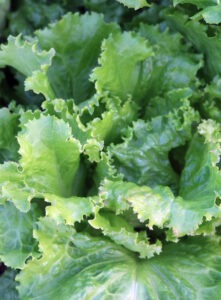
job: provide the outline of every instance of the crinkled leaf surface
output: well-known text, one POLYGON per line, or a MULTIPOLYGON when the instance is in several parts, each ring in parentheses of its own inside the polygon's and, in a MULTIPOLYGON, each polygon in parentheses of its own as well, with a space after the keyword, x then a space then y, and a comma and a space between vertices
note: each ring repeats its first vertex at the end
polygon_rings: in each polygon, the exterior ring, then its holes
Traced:
POLYGON ((147 89, 147 85, 151 68, 151 60, 149 59, 153 54, 153 52, 147 41, 135 33, 129 32, 125 32, 123 33, 113 34, 102 43, 102 53, 99 62, 101 66, 95 68, 91 76, 92 80, 96 82, 96 89, 98 93, 108 92, 113 96, 118 96, 120 99, 125 100, 131 95, 137 101, 141 100, 144 96, 147 89))
POLYGON ((39 223, 39 229, 35 234, 39 241, 43 256, 39 260, 35 259, 29 262, 17 277, 20 284, 19 293, 21 299, 39 298, 43 300, 56 299, 126 299, 170 299, 187 298, 192 300, 197 299, 206 299, 210 298, 218 300, 221 291, 221 287, 218 283, 221 279, 221 263, 219 255, 220 245, 218 241, 207 238, 192 238, 177 244, 170 244, 165 247, 162 254, 147 261, 139 259, 121 247, 105 239, 91 237, 87 235, 74 233, 71 228, 61 225, 56 228, 51 220, 45 219, 39 223))
POLYGON ((209 221, 213 218, 220 218, 221 214, 220 204, 216 204, 216 198, 220 197, 221 175, 217 165, 219 163, 220 151, 220 129, 219 125, 212 121, 208 121, 201 124, 199 128, 200 135, 196 134, 193 138, 186 156, 186 164, 182 173, 179 185, 180 187, 176 198, 168 187, 156 186, 154 189, 147 186, 139 186, 131 182, 105 181, 103 186, 100 190, 100 196, 106 207, 118 213, 128 209, 131 206, 141 222, 148 221, 148 226, 152 227, 154 225, 161 227, 171 228, 175 236, 181 236, 185 234, 193 234, 203 222, 204 218, 209 221))
POLYGON ((15 37, 9 36, 7 45, 2 45, 0 53, 0 67, 10 66, 14 68, 26 77, 31 76, 38 77, 37 80, 33 86, 31 79, 28 79, 25 84, 27 91, 31 89, 38 94, 39 93, 43 93, 47 98, 55 96, 54 95, 50 85, 46 74, 49 66, 54 55, 54 51, 52 48, 48 51, 40 51, 37 47, 37 42, 35 41, 28 42, 22 40, 21 35, 15 37))
POLYGON ((32 120, 25 124, 25 129, 19 134, 18 139, 20 146, 19 152, 21 155, 20 163, 25 175, 25 181, 27 185, 42 193, 53 193, 64 197, 72 195, 73 182, 78 169, 81 149, 80 144, 77 140, 73 138, 70 126, 63 121, 51 116, 41 116, 41 118, 32 120))
POLYGON ((36 251, 37 242, 33 237, 33 228, 35 227, 35 223, 40 215, 40 211, 33 206, 31 211, 27 213, 22 213, 11 203, 7 201, 4 205, 0 205, 0 217, 1 221, 0 228, 0 258, 9 266, 15 268, 23 268, 25 264, 26 259, 36 251))
POLYGON ((198 119, 197 115, 190 106, 188 102, 184 101, 184 104, 179 108, 170 112, 166 115, 153 118, 150 122, 145 122, 141 120, 134 122, 133 127, 129 133, 129 137, 121 144, 111 146, 109 150, 114 160, 114 163, 119 172, 123 174, 126 180, 135 182, 141 185, 145 185, 154 186, 158 184, 169 185, 174 188, 176 188, 178 178, 172 167, 168 158, 169 151, 174 148, 184 144, 191 136, 192 123, 198 119))
POLYGON ((148 89, 147 93, 148 97, 157 95, 161 95, 174 89, 189 87, 193 89, 199 84, 198 79, 196 75, 202 64, 202 55, 190 53, 188 50, 190 46, 187 43, 183 44, 182 35, 178 33, 171 34, 167 27, 163 32, 159 25, 152 26, 145 24, 140 24, 139 33, 148 40, 153 48, 154 53, 151 77, 148 83, 148 89))
MULTIPOLYGON (((80 16, 79 14, 67 14, 58 22, 45 29, 36 32, 40 47, 47 50, 54 48, 56 53, 51 67, 48 71, 48 75, 50 83, 56 96, 66 99, 73 98, 78 102, 85 100, 93 94, 94 90, 93 84, 89 82, 89 76, 93 68, 97 65, 97 61, 100 51, 101 44, 103 39, 108 37, 109 34, 119 30, 117 25, 113 24, 108 24, 104 22, 102 15, 93 13, 80 16)), ((35 82, 38 78, 33 78, 33 85, 35 82)))
POLYGON ((22 41, 20 34, 18 37, 14 37, 10 36, 8 39, 8 45, 1 45, 0 58, 0 68, 8 65, 13 67, 26 76, 30 76, 33 71, 40 69, 45 65, 50 64, 50 61, 54 53, 52 50, 48 52, 44 51, 38 51, 36 48, 36 41, 32 42, 22 41))
POLYGON ((56 196, 56 195, 55 195, 48 194, 44 195, 46 201, 51 203, 51 206, 46 207, 46 215, 53 218, 53 219, 61 222, 64 220, 67 222, 65 223, 71 225, 77 222, 78 222, 82 221, 83 217, 90 216, 95 210, 96 202, 99 202, 98 201, 97 197, 91 198, 93 197, 78 197, 64 198, 56 196))
POLYGON ((115 214, 108 212, 101 212, 96 214, 94 219, 89 221, 89 224, 93 226, 94 228, 102 230, 103 234, 113 240, 116 244, 121 245, 130 250, 139 253, 139 258, 149 258, 161 252, 161 244, 159 241, 155 244, 150 244, 145 231, 141 232, 135 232, 132 226, 121 216, 116 216, 115 214))

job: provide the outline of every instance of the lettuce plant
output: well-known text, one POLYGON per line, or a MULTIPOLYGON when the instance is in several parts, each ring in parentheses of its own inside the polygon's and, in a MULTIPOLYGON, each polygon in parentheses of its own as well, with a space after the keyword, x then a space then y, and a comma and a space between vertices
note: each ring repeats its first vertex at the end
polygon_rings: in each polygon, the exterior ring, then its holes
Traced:
POLYGON ((18 1, 17 9, 10 11, 6 1, 0 1, 0 7, 5 4, 4 19, 9 21, 1 24, 2 35, 21 33, 17 36, 9 35, 7 42, 2 43, 0 53, 0 96, 4 104, 0 110, 0 270, 0 293, 4 299, 40 300, 63 299, 161 299, 219 299, 221 292, 220 222, 221 214, 221 183, 220 158, 221 152, 220 97, 221 55, 219 18, 220 4, 216 1, 163 1, 117 1, 54 1, 54 5, 46 1, 18 1), (25 17, 21 23, 23 13, 25 17))

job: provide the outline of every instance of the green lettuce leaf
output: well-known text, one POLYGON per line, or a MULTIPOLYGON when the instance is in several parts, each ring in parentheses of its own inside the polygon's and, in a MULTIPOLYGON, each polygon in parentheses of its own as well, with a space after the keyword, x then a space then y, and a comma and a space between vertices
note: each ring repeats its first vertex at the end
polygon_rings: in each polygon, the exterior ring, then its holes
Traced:
MULTIPOLYGON (((97 61, 100 51, 101 44, 103 39, 108 37, 110 33, 113 33, 119 31, 118 26, 114 24, 108 24, 103 21, 103 16, 95 13, 81 15, 77 14, 67 14, 58 22, 49 26, 49 27, 36 32, 37 39, 41 48, 47 50, 54 48, 56 53, 51 66, 48 71, 48 77, 56 97, 65 99, 72 98, 78 103, 92 96, 94 89, 93 84, 89 80, 89 76, 93 68, 97 65, 97 61)), ((33 85, 35 85, 37 80, 39 80, 38 75, 36 78, 32 78, 33 85)))
POLYGON ((1 108, 3 109, 0 109, 0 162, 3 162, 9 160, 17 160, 18 158, 18 144, 16 139, 16 135, 18 131, 18 115, 14 113, 10 113, 9 109, 5 108, 1 108))
POLYGON ((147 41, 136 34, 131 32, 125 32, 123 33, 113 34, 102 43, 102 53, 99 62, 101 66, 95 68, 92 74, 91 79, 96 82, 95 85, 98 93, 108 92, 113 96, 117 96, 124 101, 130 96, 138 102, 144 97, 147 89, 147 85, 151 68, 151 60, 149 59, 153 54, 153 52, 147 41))
POLYGON ((195 5, 199 8, 206 8, 208 6, 212 6, 216 4, 217 4, 218 1, 216 0, 173 0, 173 4, 175 5, 187 3, 195 5))
POLYGON ((161 255, 148 260, 141 260, 128 251, 106 239, 91 237, 87 235, 74 233, 72 229, 64 225, 56 226, 50 219, 42 219, 39 225, 39 229, 34 234, 39 240, 43 256, 39 260, 34 259, 27 264, 24 269, 16 278, 20 284, 18 288, 20 299, 40 298, 44 300, 55 299, 82 299, 86 298, 107 299, 121 299, 125 298, 142 299, 176 299, 180 298, 197 299, 218 299, 221 289, 218 283, 221 278, 221 265, 219 253, 220 245, 218 241, 207 238, 192 238, 177 244, 168 244, 161 255))
POLYGON ((135 10, 145 7, 149 6, 149 5, 146 0, 117 0, 117 1, 130 8, 134 8, 135 10))
POLYGON ((32 87, 31 78, 25 84, 27 90, 32 89, 37 93, 43 93, 46 97, 46 98, 55 96, 51 88, 46 75, 48 68, 51 63, 52 58, 55 54, 53 49, 51 49, 47 52, 48 51, 41 51, 37 49, 37 42, 35 41, 28 42, 22 40, 21 35, 15 37, 9 36, 7 45, 2 45, 0 53, 0 67, 10 66, 14 68, 26 77, 31 76, 38 77, 38 81, 32 87))
POLYGON ((63 15, 65 11, 64 6, 63 0, 58 4, 54 2, 58 1, 53 1, 54 3, 48 4, 46 0, 41 0, 37 2, 32 0, 21 0, 16 4, 17 6, 16 10, 10 12, 8 19, 8 28, 7 32, 14 35, 21 34, 19 33, 26 34, 31 34, 35 29, 40 28, 47 25, 52 22, 58 19, 63 15))
POLYGON ((203 18, 204 19, 206 23, 213 24, 217 24, 221 23, 221 6, 219 5, 213 5, 215 6, 210 6, 204 9, 192 17, 194 19, 199 19, 203 18))
POLYGON ((18 140, 20 147, 19 152, 21 156, 20 164, 25 175, 25 181, 27 185, 42 193, 53 193, 59 196, 68 197, 72 195, 73 182, 79 166, 81 147, 79 141, 72 137, 71 127, 63 121, 51 116, 42 116, 37 120, 32 120, 25 124, 25 129, 18 135, 18 140))
POLYGON ((11 203, 7 201, 4 205, 0 205, 0 217, 1 221, 0 228, 0 257, 8 267, 9 266, 15 268, 23 268, 27 259, 36 252, 37 241, 33 237, 33 230, 38 217, 40 217, 41 213, 36 207, 37 206, 33 205, 31 210, 27 213, 22 213, 11 203))
POLYGON ((93 213, 95 212, 95 207, 98 202, 98 197, 79 197, 63 198, 55 195, 47 194, 44 197, 46 202, 50 202, 51 205, 46 208, 46 215, 50 217, 59 222, 62 222, 64 219, 67 225, 72 225, 76 222, 79 222, 83 220, 83 217, 89 216, 93 213))
POLYGON ((218 122, 221 122, 220 109, 221 90, 220 88, 221 80, 219 76, 215 76, 217 77, 214 77, 213 81, 208 84, 205 88, 203 92, 203 100, 205 101, 200 101, 199 104, 199 108, 203 117, 206 118, 210 118, 218 122))
POLYGON ((175 89, 188 87, 194 90, 199 85, 199 81, 196 75, 202 64, 202 55, 191 53, 189 43, 184 44, 182 35, 176 32, 171 34, 167 27, 163 32, 159 25, 151 26, 147 24, 140 24, 138 31, 138 33, 149 41, 154 51, 153 64, 150 81, 148 83, 148 89, 147 94, 149 98, 158 95, 162 95, 175 89))
POLYGON ((0 166, 1 171, 0 180, 1 194, 4 199, 11 201, 23 212, 27 212, 30 207, 30 202, 32 198, 37 197, 43 198, 44 193, 49 193, 64 197, 71 197, 77 188, 74 183, 76 178, 80 163, 80 154, 82 151, 80 142, 73 137, 71 127, 62 120, 60 120, 53 116, 46 116, 42 115, 37 119, 32 119, 23 125, 23 130, 18 134, 19 150, 21 157, 19 164, 9 162, 0 166))
POLYGON ((207 32, 207 26, 200 23, 194 20, 188 21, 188 16, 183 14, 177 11, 170 10, 165 12, 165 16, 168 23, 171 29, 180 32, 187 40, 191 42, 198 52, 203 53, 205 57, 205 63, 206 67, 204 72, 205 78, 213 79, 214 76, 221 74, 221 65, 220 61, 221 45, 218 38, 215 36, 208 36, 207 32))
POLYGON ((0 275, 0 293, 2 298, 6 300, 19 300, 18 293, 16 289, 17 283, 16 285, 15 278, 17 272, 11 269, 7 269, 4 273, 0 275))
POLYGON ((168 187, 156 186, 154 189, 146 186, 139 186, 134 183, 118 181, 113 182, 106 180, 103 186, 100 190, 100 196, 106 207, 118 213, 128 209, 131 206, 141 222, 148 221, 148 225, 151 229, 155 225, 161 228, 171 228, 175 236, 182 236, 186 234, 192 235, 205 220, 210 221, 214 218, 220 218, 221 214, 221 208, 216 199, 220 197, 221 175, 220 171, 217 165, 220 160, 220 151, 221 131, 219 125, 212 121, 206 121, 199 126, 199 133, 194 136, 190 144, 186 157, 186 163, 181 175, 179 186, 178 196, 176 198, 168 187))
POLYGON ((154 118, 148 122, 141 120, 134 122, 133 126, 130 130, 128 136, 123 143, 111 146, 109 150, 118 171, 124 175, 125 180, 134 182, 141 185, 155 186, 156 185, 168 185, 172 187, 176 190, 178 182, 178 176, 175 172, 168 158, 168 155, 170 150, 186 143, 192 136, 192 124, 194 121, 198 121, 197 113, 191 108, 188 101, 180 101, 180 105, 181 106, 166 115, 159 116, 154 118))
POLYGON ((116 244, 121 245, 130 250, 139 253, 139 258, 150 258, 154 256, 154 254, 159 254, 161 251, 161 244, 158 240, 155 244, 150 244, 145 231, 135 232, 132 226, 121 216, 117 216, 110 212, 100 212, 96 214, 94 220, 89 220, 89 224, 93 226, 93 227, 97 229, 101 229, 103 234, 113 240, 116 244))

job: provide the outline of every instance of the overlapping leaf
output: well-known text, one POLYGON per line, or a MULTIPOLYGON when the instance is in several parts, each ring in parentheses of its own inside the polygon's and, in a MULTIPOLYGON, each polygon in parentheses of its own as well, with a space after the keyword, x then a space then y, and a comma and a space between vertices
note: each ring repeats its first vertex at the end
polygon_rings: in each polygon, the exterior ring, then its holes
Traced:
POLYGON ((47 219, 41 221, 35 235, 40 241, 40 246, 44 256, 39 260, 35 259, 28 263, 21 274, 16 277, 19 282, 19 294, 22 299, 39 298, 43 300, 56 299, 82 299, 86 298, 113 299, 133 298, 138 299, 174 299, 188 297, 188 299, 206 299, 210 297, 217 300, 221 291, 218 283, 221 278, 220 259, 218 255, 220 246, 217 240, 203 238, 195 238, 176 244, 167 245, 161 255, 147 261, 138 259, 121 247, 105 239, 99 237, 95 238, 82 234, 75 234, 72 229, 61 225, 56 228, 51 220, 47 219))
POLYGON ((0 258, 9 266, 15 268, 23 268, 27 259, 37 251, 37 241, 33 237, 33 230, 38 217, 42 214, 33 204, 32 210, 27 213, 22 213, 11 203, 7 201, 4 205, 0 205, 0 217, 1 221, 0 228, 0 258))
MULTIPOLYGON (((109 24, 105 23, 102 16, 94 13, 90 14, 86 14, 81 16, 77 14, 68 14, 63 17, 63 19, 47 28, 36 32, 40 47, 47 50, 54 48, 56 53, 51 67, 48 72, 49 81, 55 93, 56 97, 66 99, 73 98, 78 102, 85 100, 91 96, 94 90, 93 84, 89 82, 89 76, 93 68, 96 66, 98 57, 100 52, 100 47, 103 39, 108 37, 109 34, 119 31, 118 26, 114 24, 109 24)), ((32 81, 34 85, 39 78, 33 78, 32 81)))
POLYGON ((188 16, 178 12, 170 11, 165 14, 169 25, 172 28, 183 34, 186 38, 186 39, 190 41, 199 52, 205 54, 205 61, 206 65, 205 76, 207 79, 207 75, 211 80, 215 75, 220 75, 221 71, 220 56, 221 50, 221 46, 219 40, 216 36, 208 36, 206 31, 208 27, 193 20, 188 21, 188 16))
POLYGON ((145 231, 137 233, 130 224, 121 216, 117 216, 113 213, 108 212, 101 212, 96 214, 94 219, 89 221, 89 224, 93 226, 94 228, 102 230, 103 234, 113 240, 116 244, 121 245, 130 250, 139 253, 139 258, 149 258, 161 252, 161 244, 159 241, 154 244, 150 244, 145 231))
POLYGON ((184 144, 191 138, 192 124, 193 122, 198 120, 197 115, 189 105, 188 101, 181 101, 180 106, 167 114, 153 118, 151 121, 146 123, 142 120, 135 122, 129 133, 129 137, 121 144, 112 146, 109 151, 111 153, 118 171, 123 174, 126 180, 138 183, 136 184, 154 186, 158 184, 169 185, 176 189, 177 182, 178 178, 172 167, 168 158, 169 151, 174 148, 184 144))
POLYGON ((151 65, 151 60, 149 59, 153 54, 153 52, 147 41, 134 33, 128 32, 114 34, 104 41, 102 45, 102 53, 99 62, 101 65, 94 70, 91 79, 96 82, 96 89, 98 93, 108 92, 113 96, 117 96, 124 101, 128 99, 128 96, 132 96, 137 102, 143 98, 147 89, 147 83, 150 77, 151 65))

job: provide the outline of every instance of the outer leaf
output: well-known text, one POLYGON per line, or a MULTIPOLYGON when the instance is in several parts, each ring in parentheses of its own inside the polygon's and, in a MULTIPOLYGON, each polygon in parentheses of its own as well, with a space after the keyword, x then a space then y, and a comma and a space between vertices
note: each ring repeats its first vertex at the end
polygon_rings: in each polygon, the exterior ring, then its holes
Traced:
POLYGON ((37 243, 33 238, 32 232, 35 225, 35 221, 40 214, 36 212, 34 207, 29 213, 25 214, 16 209, 14 205, 7 201, 4 205, 0 205, 0 217, 1 221, 0 228, 0 257, 8 267, 9 266, 15 268, 23 268, 26 260, 35 250, 37 243))
POLYGON ((117 0, 117 1, 130 8, 134 8, 135 10, 145 7, 149 6, 146 0, 117 0))
POLYGON ((35 78, 37 73, 43 87, 39 89, 39 85, 40 84, 36 83, 37 86, 32 86, 28 80, 27 84, 26 89, 33 89, 37 93, 44 93, 46 97, 53 97, 53 92, 51 88, 46 75, 48 67, 51 63, 52 58, 55 54, 53 49, 46 51, 41 51, 37 50, 37 45, 36 41, 32 42, 22 41, 20 34, 17 38, 9 36, 7 45, 2 45, 0 53, 0 67, 10 66, 14 68, 27 77, 33 74, 35 78))
POLYGON ((98 93, 108 92, 113 96, 117 96, 123 100, 127 100, 130 95, 138 101, 143 98, 147 89, 147 83, 149 79, 149 74, 151 69, 150 60, 148 60, 153 54, 152 50, 144 39, 134 33, 129 32, 125 32, 122 34, 114 34, 102 43, 102 53, 99 62, 101 66, 95 69, 91 77, 93 81, 96 81, 96 89, 98 93))
MULTIPOLYGON (((44 49, 48 50, 54 47, 56 54, 52 66, 48 72, 49 80, 55 92, 56 97, 66 99, 73 98, 78 102, 85 100, 92 95, 94 89, 93 85, 89 82, 89 75, 97 63, 97 59, 99 55, 101 43, 104 38, 107 38, 110 33, 118 31, 118 26, 111 24, 106 24, 103 20, 103 16, 94 13, 90 14, 85 14, 81 16, 77 14, 67 14, 63 19, 47 28, 36 33, 40 46, 44 49)), ((37 84, 35 81, 39 78, 33 78, 33 84, 37 84)))
POLYGON ((28 41, 22 42, 21 36, 15 37, 10 36, 8 39, 8 45, 1 45, 0 60, 0 66, 3 67, 8 65, 13 67, 26 76, 30 76, 32 73, 34 71, 42 68, 42 66, 49 64, 51 59, 54 55, 54 51, 52 50, 48 52, 44 51, 40 53, 36 48, 36 41, 31 43, 27 42, 28 41))
POLYGON ((22 157, 20 162, 24 171, 26 184, 40 193, 51 193, 61 196, 68 197, 72 195, 73 184, 79 165, 79 158, 81 150, 79 142, 71 137, 71 127, 63 121, 51 116, 41 116, 41 118, 37 120, 32 120, 25 124, 25 129, 18 137, 20 147, 19 151, 22 157))
POLYGON ((17 272, 13 270, 9 269, 8 269, 1 275, 0 276, 0 294, 3 300, 19 300, 18 293, 16 289, 16 285, 15 278, 17 272))
POLYGON ((24 299, 39 298, 43 300, 57 299, 126 299, 166 299, 171 300, 187 298, 191 300, 200 299, 205 300, 209 298, 218 300, 221 290, 219 283, 221 277, 221 263, 219 255, 220 246, 217 241, 204 238, 193 238, 183 242, 166 246, 162 254, 149 260, 140 260, 129 252, 105 239, 95 238, 80 234, 74 234, 70 228, 61 226, 55 228, 54 224, 44 219, 39 225, 39 230, 36 235, 40 241, 43 257, 39 260, 32 260, 17 277, 20 283, 19 290, 20 298, 24 299))
POLYGON ((161 244, 159 241, 155 244, 150 244, 147 238, 145 231, 141 232, 135 232, 132 226, 128 223, 126 221, 122 216, 117 216, 112 213, 101 212, 96 214, 94 219, 89 221, 90 225, 97 229, 101 229, 104 235, 110 237, 116 244, 121 245, 130 250, 139 253, 139 258, 149 258, 161 252, 161 244))

